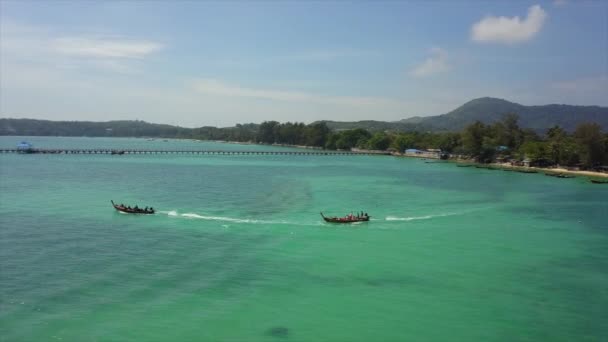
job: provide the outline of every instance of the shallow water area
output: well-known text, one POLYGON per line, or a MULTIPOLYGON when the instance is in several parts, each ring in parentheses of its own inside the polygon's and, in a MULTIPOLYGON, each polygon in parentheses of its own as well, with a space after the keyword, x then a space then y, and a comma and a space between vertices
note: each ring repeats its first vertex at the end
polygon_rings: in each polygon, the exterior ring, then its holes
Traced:
MULTIPOLYGON (((481 340, 494 341, 531 340, 569 341, 580 340, 598 341, 608 336, 608 200, 608 187, 591 184, 584 178, 564 179, 527 174, 458 167, 449 163, 426 164, 422 160, 381 156, 218 155, 38 155, 0 154, 0 336, 7 341, 61 340, 68 341, 104 340, 309 341, 481 340), (319 215, 343 215, 360 211, 368 212, 372 221, 355 224, 326 224, 319 215), (156 208, 156 215, 131 215, 115 212, 109 201, 156 208)), ((230 150, 278 150, 282 147, 155 139, 20 137, 0 137, 0 146, 12 147, 24 139, 41 148, 152 148, 230 150)))

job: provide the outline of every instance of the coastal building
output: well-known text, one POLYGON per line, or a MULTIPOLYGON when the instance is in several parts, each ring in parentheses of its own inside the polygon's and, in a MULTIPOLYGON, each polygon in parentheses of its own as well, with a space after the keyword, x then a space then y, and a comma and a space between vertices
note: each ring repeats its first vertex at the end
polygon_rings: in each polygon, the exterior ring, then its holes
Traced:
POLYGON ((441 158, 442 156, 442 150, 440 149, 428 149, 425 151, 433 157, 436 158, 441 158))
POLYGON ((439 149, 431 149, 423 150, 415 149, 411 148, 413 149, 406 149, 404 153, 407 156, 426 158, 439 159, 446 159, 450 156, 448 154, 444 153, 439 149))

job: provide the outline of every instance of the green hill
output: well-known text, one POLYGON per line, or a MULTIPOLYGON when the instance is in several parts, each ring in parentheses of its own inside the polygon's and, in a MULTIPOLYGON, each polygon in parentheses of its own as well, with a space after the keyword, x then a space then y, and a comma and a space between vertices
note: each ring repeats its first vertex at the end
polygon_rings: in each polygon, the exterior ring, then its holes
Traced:
POLYGON ((413 121, 403 120, 402 123, 415 123, 425 126, 430 130, 443 130, 458 131, 473 122, 478 120, 484 123, 492 123, 500 120, 506 113, 515 113, 519 115, 519 122, 522 127, 544 132, 549 128, 558 125, 568 131, 573 131, 578 124, 585 122, 595 122, 601 125, 604 129, 608 128, 608 107, 559 105, 526 106, 500 99, 486 97, 473 100, 448 113, 437 116, 432 116, 413 121))
POLYGON ((26 119, 0 118, 0 135, 43 136, 77 136, 100 137, 152 137, 175 138, 189 138, 210 140, 253 141, 260 125, 254 124, 239 124, 234 127, 219 128, 213 127, 187 128, 163 124, 154 124, 138 120, 134 121, 115 121, 99 122, 77 121, 58 121, 26 119))
MULTIPOLYGON (((501 120, 507 112, 519 114, 519 126, 531 129, 543 134, 551 127, 558 125, 571 133, 581 123, 594 122, 600 125, 604 131, 608 131, 608 107, 561 105, 554 104, 538 106, 526 106, 500 99, 485 97, 470 101, 450 112, 442 115, 422 117, 418 116, 394 122, 369 120, 353 122, 323 121, 330 129, 339 130, 362 128, 373 132, 382 131, 404 132, 409 131, 430 131, 434 132, 451 131, 457 132, 477 120, 487 124, 501 120)), ((247 141, 253 139, 258 130, 259 124, 247 124, 224 128, 207 127, 195 128, 184 128, 175 126, 149 123, 142 121, 119 121, 97 122, 75 121, 58 121, 0 118, 0 135, 35 135, 58 136, 104 136, 127 137, 168 137, 247 141)))
POLYGON ((340 131, 340 130, 355 129, 360 128, 375 132, 376 131, 408 131, 415 130, 416 125, 407 123, 397 122, 376 121, 372 120, 368 120, 352 122, 345 122, 324 120, 319 122, 324 122, 330 129, 340 131))
POLYGON ((77 121, 58 121, 27 119, 22 119, 0 118, 0 135, 64 136, 82 136, 101 137, 105 136, 126 137, 180 137, 188 134, 191 130, 183 128, 169 125, 159 124, 153 124, 142 121, 117 121, 99 122, 77 121))
POLYGON ((480 121, 487 124, 501 120, 506 113, 515 113, 519 115, 519 123, 521 127, 532 129, 539 132, 544 132, 551 127, 557 125, 572 133, 578 124, 586 122, 594 122, 599 124, 604 130, 608 130, 608 107, 561 105, 554 104, 538 106, 526 106, 501 99, 485 97, 470 101, 452 111, 442 115, 423 117, 418 116, 394 122, 371 121, 345 122, 325 121, 331 129, 366 128, 372 130, 410 131, 459 131, 468 125, 476 121, 480 121))

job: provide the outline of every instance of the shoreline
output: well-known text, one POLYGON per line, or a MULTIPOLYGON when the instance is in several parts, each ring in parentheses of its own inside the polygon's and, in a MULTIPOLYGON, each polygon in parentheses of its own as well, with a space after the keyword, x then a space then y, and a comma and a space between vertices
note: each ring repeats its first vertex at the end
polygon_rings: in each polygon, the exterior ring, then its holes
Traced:
MULTIPOLYGON (((468 164, 478 166, 484 166, 497 169, 503 169, 523 171, 533 171, 550 173, 555 174, 565 174, 589 178, 587 179, 598 178, 608 178, 608 173, 582 170, 570 170, 562 168, 552 168, 532 167, 514 166, 507 163, 492 163, 484 164, 465 159, 455 158, 442 159, 435 155, 426 154, 416 155, 409 155, 404 153, 375 150, 357 149, 355 148, 350 151, 354 153, 383 155, 397 157, 424 159, 444 160, 446 162, 462 164, 468 164)), ((251 142, 245 142, 218 140, 206 140, 187 138, 155 138, 133 137, 85 137, 86 138, 116 138, 155 139, 187 140, 201 142, 210 142, 231 144, 248 145, 269 146, 291 148, 322 150, 326 150, 325 148, 312 146, 281 144, 270 144, 251 142)), ((48 137, 46 136, 22 136, 25 137, 48 137)), ((84 138, 82 137, 76 137, 68 136, 72 138, 84 138)), ((56 136, 47 136, 50 137, 58 137, 56 136)))
MULTIPOLYGON (((552 168, 550 167, 534 167, 514 166, 508 163, 491 163, 485 164, 476 162, 472 160, 453 158, 449 158, 447 159, 442 159, 446 162, 460 164, 465 164, 477 166, 483 166, 498 169, 504 169, 522 171, 535 171, 554 174, 565 174, 591 178, 595 177, 598 178, 608 178, 608 173, 583 170, 571 170, 559 167, 552 168)), ((422 159, 426 159, 443 160, 437 156, 425 155, 409 155, 395 152, 391 154, 396 157, 400 157, 422 159)))
POLYGON ((589 178, 590 179, 595 177, 598 178, 608 178, 608 173, 597 172, 593 171, 579 170, 570 170, 562 168, 554 168, 532 167, 515 166, 505 163, 493 163, 483 164, 472 161, 451 159, 448 159, 447 161, 456 163, 465 164, 486 166, 490 168, 501 169, 505 169, 517 171, 537 171, 538 173, 565 174, 589 178))
POLYGON ((597 171, 575 170, 570 170, 562 168, 552 168, 530 167, 523 167, 507 165, 502 164, 498 163, 488 164, 500 168, 511 169, 532 170, 536 170, 554 174, 566 174, 578 176, 608 178, 608 173, 596 172, 597 171))

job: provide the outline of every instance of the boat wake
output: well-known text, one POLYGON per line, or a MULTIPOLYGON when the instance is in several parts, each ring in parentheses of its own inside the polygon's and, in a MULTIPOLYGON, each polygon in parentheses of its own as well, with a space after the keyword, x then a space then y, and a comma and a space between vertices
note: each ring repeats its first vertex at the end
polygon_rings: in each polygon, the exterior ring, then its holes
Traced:
POLYGON ((277 225, 279 224, 288 225, 309 226, 320 225, 323 223, 312 223, 292 222, 284 220, 265 220, 253 219, 233 218, 229 217, 217 216, 202 215, 195 213, 179 213, 173 209, 173 211, 159 212, 165 214, 171 217, 176 217, 190 219, 195 219, 213 221, 227 222, 234 223, 256 224, 277 225))
POLYGON ((465 215, 465 214, 480 210, 487 209, 485 208, 477 208, 479 209, 470 210, 459 212, 453 212, 438 214, 434 214, 422 216, 400 217, 390 216, 388 216, 384 219, 387 221, 405 221, 424 220, 442 217, 460 215, 465 215))
POLYGON ((430 215, 422 216, 400 217, 388 216, 384 219, 387 221, 405 221, 424 220, 442 217, 457 215, 461 215, 465 213, 445 213, 443 214, 430 215))
POLYGON ((255 223, 253 224, 264 223, 269 224, 276 223, 274 224, 282 223, 286 223, 288 222, 270 221, 251 219, 243 219, 226 217, 218 216, 209 216, 201 215, 193 213, 185 213, 178 215, 185 218, 194 219, 208 220, 228 222, 241 223, 255 223))

